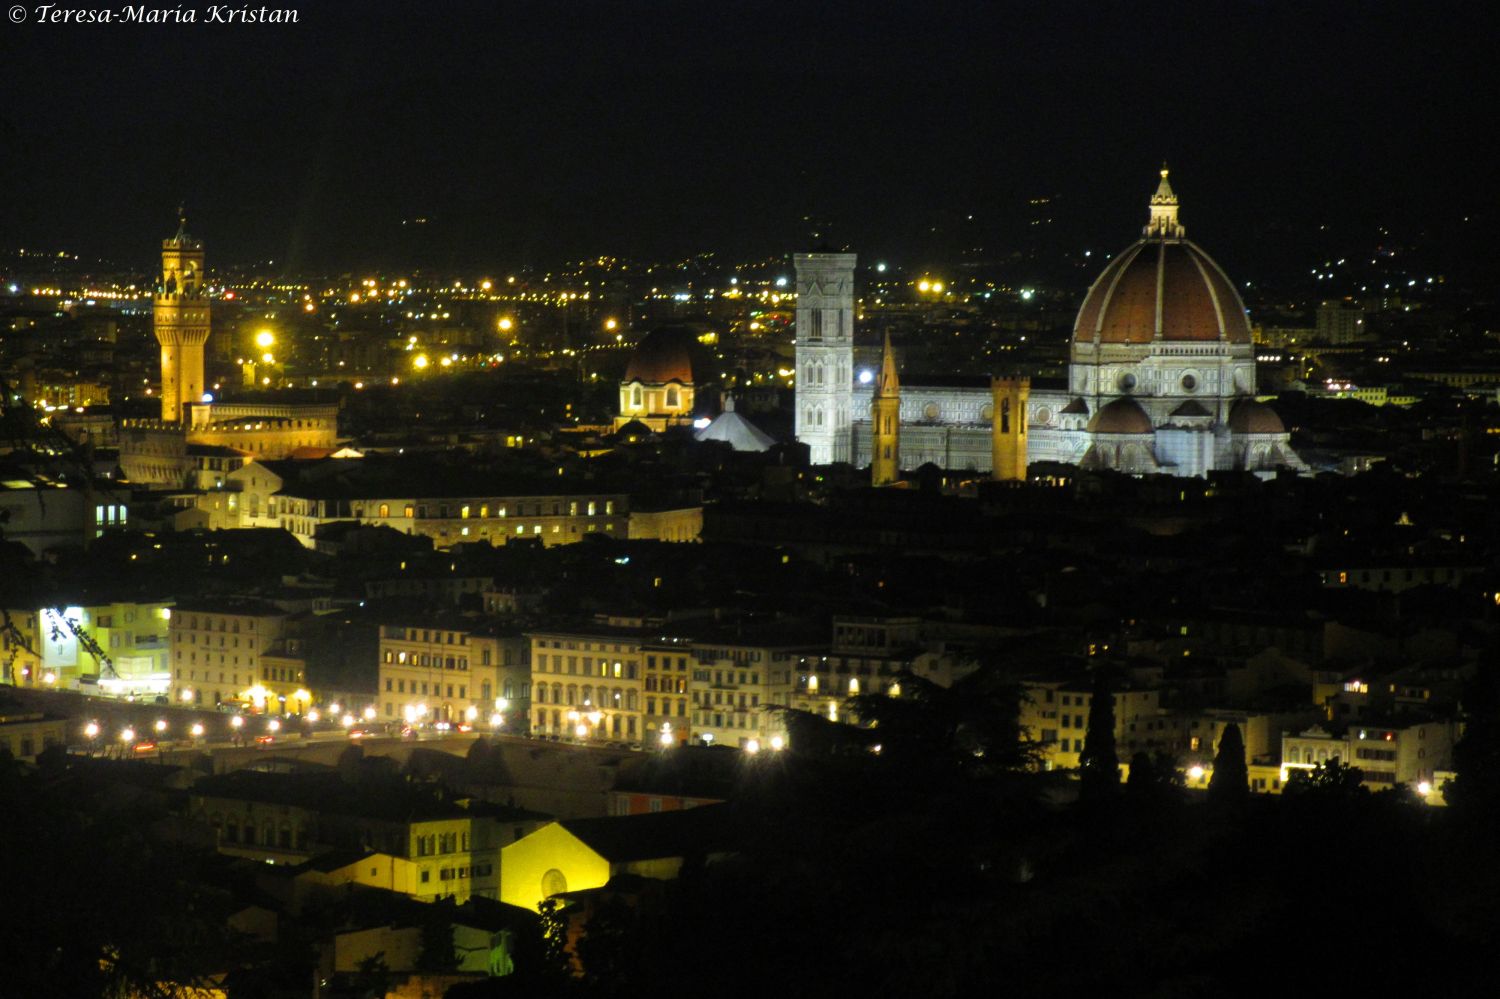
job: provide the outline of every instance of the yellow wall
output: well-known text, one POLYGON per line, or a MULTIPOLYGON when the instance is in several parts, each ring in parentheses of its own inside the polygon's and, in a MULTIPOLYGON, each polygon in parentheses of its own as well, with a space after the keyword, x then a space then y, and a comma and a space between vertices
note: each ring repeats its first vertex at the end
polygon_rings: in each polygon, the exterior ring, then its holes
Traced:
POLYGON ((501 850, 500 881, 500 901, 536 910, 544 897, 542 885, 545 875, 552 870, 559 870, 565 879, 567 891, 601 887, 607 883, 611 875, 610 866, 606 860, 570 833, 559 823, 552 823, 501 850))

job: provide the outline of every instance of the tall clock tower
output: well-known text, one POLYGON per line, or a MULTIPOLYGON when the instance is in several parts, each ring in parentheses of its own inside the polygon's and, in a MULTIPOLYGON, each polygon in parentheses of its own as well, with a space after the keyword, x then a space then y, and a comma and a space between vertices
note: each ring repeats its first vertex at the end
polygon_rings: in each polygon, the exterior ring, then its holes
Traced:
POLYGON ((154 334, 161 348, 161 400, 163 421, 176 422, 186 419, 188 405, 201 402, 205 388, 204 359, 205 344, 210 331, 210 309, 205 280, 203 244, 186 234, 185 217, 181 217, 178 233, 162 242, 162 266, 154 298, 154 334))
POLYGON ((821 252, 794 255, 797 290, 796 325, 796 408, 795 431, 798 440, 810 446, 810 463, 818 465, 852 461, 853 343, 855 254, 821 252))

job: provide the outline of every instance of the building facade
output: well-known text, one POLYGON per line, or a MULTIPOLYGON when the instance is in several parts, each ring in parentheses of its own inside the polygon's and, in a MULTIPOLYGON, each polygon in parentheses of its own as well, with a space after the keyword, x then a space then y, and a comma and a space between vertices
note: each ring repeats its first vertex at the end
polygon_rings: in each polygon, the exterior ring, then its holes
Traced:
MULTIPOLYGON (((1277 414, 1256 398, 1255 359, 1246 311, 1233 284, 1213 260, 1187 237, 1178 217, 1179 202, 1163 168, 1142 238, 1113 258, 1088 291, 1075 321, 1066 385, 1058 387, 965 374, 900 385, 899 464, 909 470, 928 464, 1015 479, 1018 462, 1053 461, 1135 474, 1206 475, 1209 471, 1235 469, 1271 474, 1280 469, 1306 470, 1277 414), (997 418, 997 410, 1022 400, 1025 407, 997 418), (995 433, 1001 419, 1010 425, 1005 435, 995 433)), ((831 293, 853 277, 854 255, 798 255, 797 437, 809 445, 814 464, 842 461, 873 465, 892 437, 876 431, 876 373, 845 370, 852 357, 852 293, 831 293)))

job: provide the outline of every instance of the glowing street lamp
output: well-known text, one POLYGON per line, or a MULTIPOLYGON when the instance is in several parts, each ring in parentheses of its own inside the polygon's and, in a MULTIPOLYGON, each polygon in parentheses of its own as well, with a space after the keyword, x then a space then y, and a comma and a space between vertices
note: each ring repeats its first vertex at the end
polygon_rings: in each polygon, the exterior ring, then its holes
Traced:
POLYGON ((267 723, 267 730, 273 733, 278 732, 281 728, 281 723, 279 719, 272 718, 267 723))
POLYGON ((512 330, 514 323, 512 319, 508 317, 502 317, 498 322, 498 329, 503 332, 508 332, 512 330))
POLYGON ((770 747, 773 751, 778 752, 782 751, 785 747, 785 739, 780 735, 773 735, 770 740, 770 747))
POLYGON ((275 342, 275 338, 272 332, 266 328, 256 333, 255 344, 263 350, 267 349, 273 346, 275 342))
POLYGON ((159 735, 165 732, 169 726, 165 719, 157 719, 154 724, 154 730, 159 735))
POLYGON ((503 715, 498 712, 491 714, 489 721, 492 728, 498 729, 502 727, 504 722, 503 715))
POLYGON ((91 721, 84 728, 84 735, 91 740, 97 739, 100 733, 100 727, 97 722, 91 721))
POLYGON ((746 753, 750 755, 758 754, 761 748, 759 740, 753 738, 748 740, 744 748, 746 753))
POLYGON ((587 725, 581 723, 576 726, 575 731, 576 736, 580 738, 586 738, 588 734, 588 729, 587 725))
POLYGON ((203 736, 205 729, 203 723, 194 723, 191 727, 190 732, 193 738, 197 739, 203 736))
POLYGON ((129 745, 135 741, 136 737, 136 731, 131 727, 126 727, 120 734, 120 739, 122 743, 129 745))
POLYGON ((376 716, 376 710, 374 706, 367 706, 363 712, 363 717, 367 720, 373 720, 376 716))
POLYGON ((355 723, 355 719, 353 715, 347 713, 342 716, 341 721, 342 726, 347 729, 352 727, 355 723))
POLYGON ((243 716, 237 715, 231 717, 230 722, 231 727, 237 730, 242 728, 244 724, 243 716))

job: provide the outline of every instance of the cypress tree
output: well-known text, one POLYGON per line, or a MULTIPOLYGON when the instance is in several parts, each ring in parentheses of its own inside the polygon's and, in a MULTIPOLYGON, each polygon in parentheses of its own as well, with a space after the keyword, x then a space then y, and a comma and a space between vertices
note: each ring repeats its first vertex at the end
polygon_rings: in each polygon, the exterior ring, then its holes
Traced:
POLYGON ((1080 756, 1082 791, 1086 797, 1095 797, 1112 793, 1119 786, 1119 763, 1115 735, 1115 716, 1112 686, 1103 668, 1099 668, 1095 673, 1083 751, 1080 756))
POLYGON ((1210 799, 1219 801, 1230 802, 1242 800, 1248 796, 1249 788, 1245 747, 1239 726, 1235 723, 1228 723, 1221 736, 1208 789, 1210 799))

